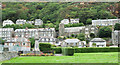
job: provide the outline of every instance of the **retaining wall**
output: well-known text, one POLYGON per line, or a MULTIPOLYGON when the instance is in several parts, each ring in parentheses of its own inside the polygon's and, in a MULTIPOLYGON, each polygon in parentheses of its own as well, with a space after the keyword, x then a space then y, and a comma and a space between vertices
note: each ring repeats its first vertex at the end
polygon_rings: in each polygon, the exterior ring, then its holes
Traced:
POLYGON ((3 51, 5 52, 0 52, 0 61, 10 60, 10 59, 18 56, 18 52, 15 52, 11 51, 13 52, 7 51, 3 51))

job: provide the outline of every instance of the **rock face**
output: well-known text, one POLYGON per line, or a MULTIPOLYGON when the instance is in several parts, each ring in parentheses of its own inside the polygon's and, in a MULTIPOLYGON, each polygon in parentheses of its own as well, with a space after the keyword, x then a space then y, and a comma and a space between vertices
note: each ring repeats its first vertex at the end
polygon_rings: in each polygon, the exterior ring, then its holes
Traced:
POLYGON ((18 53, 16 52, 11 52, 7 51, 5 52, 0 52, 0 61, 10 60, 10 59, 18 56, 18 53))

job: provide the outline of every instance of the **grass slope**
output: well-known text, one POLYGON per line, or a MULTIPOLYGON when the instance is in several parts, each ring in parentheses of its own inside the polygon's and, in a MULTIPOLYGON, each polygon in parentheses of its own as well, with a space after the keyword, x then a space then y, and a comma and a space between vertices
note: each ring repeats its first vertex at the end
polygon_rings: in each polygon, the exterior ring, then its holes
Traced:
POLYGON ((22 57, 12 58, 11 60, 5 61, 3 62, 6 63, 118 63, 118 53, 116 52, 112 52, 110 53, 75 53, 74 56, 45 56, 47 57, 43 56, 39 57, 40 56, 32 56, 30 57, 31 56, 26 57, 22 57))

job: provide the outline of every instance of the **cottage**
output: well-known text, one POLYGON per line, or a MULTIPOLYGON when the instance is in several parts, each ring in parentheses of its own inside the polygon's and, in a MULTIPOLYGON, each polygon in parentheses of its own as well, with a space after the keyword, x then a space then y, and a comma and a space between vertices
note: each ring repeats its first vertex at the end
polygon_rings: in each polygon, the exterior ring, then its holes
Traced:
POLYGON ((92 20, 92 25, 95 26, 99 25, 100 26, 104 26, 115 25, 116 23, 120 23, 120 19, 102 19, 104 20, 98 19, 100 20, 92 20))
POLYGON ((40 19, 36 19, 35 21, 35 25, 43 25, 43 21, 40 19))
POLYGON ((61 43, 62 48, 63 47, 84 47, 85 45, 84 43, 83 45, 79 39, 67 39, 65 40, 61 43))
POLYGON ((22 19, 18 19, 16 22, 16 24, 25 24, 26 22, 26 20, 22 19))
POLYGON ((94 38, 89 42, 89 46, 92 47, 106 47, 106 41, 101 38, 94 38))
POLYGON ((69 24, 69 19, 64 19, 60 22, 64 24, 69 24))
POLYGON ((15 24, 10 20, 4 20, 3 23, 3 27, 7 25, 10 25, 15 24))

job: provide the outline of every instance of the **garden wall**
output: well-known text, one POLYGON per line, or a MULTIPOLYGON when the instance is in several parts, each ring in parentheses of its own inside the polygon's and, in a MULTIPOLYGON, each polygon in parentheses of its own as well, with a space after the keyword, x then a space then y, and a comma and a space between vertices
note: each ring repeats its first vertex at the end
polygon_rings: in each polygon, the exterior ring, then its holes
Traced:
POLYGON ((18 53, 17 52, 13 52, 12 50, 12 52, 8 51, 4 52, 0 52, 0 61, 9 60, 14 57, 17 57, 18 55, 18 53))

